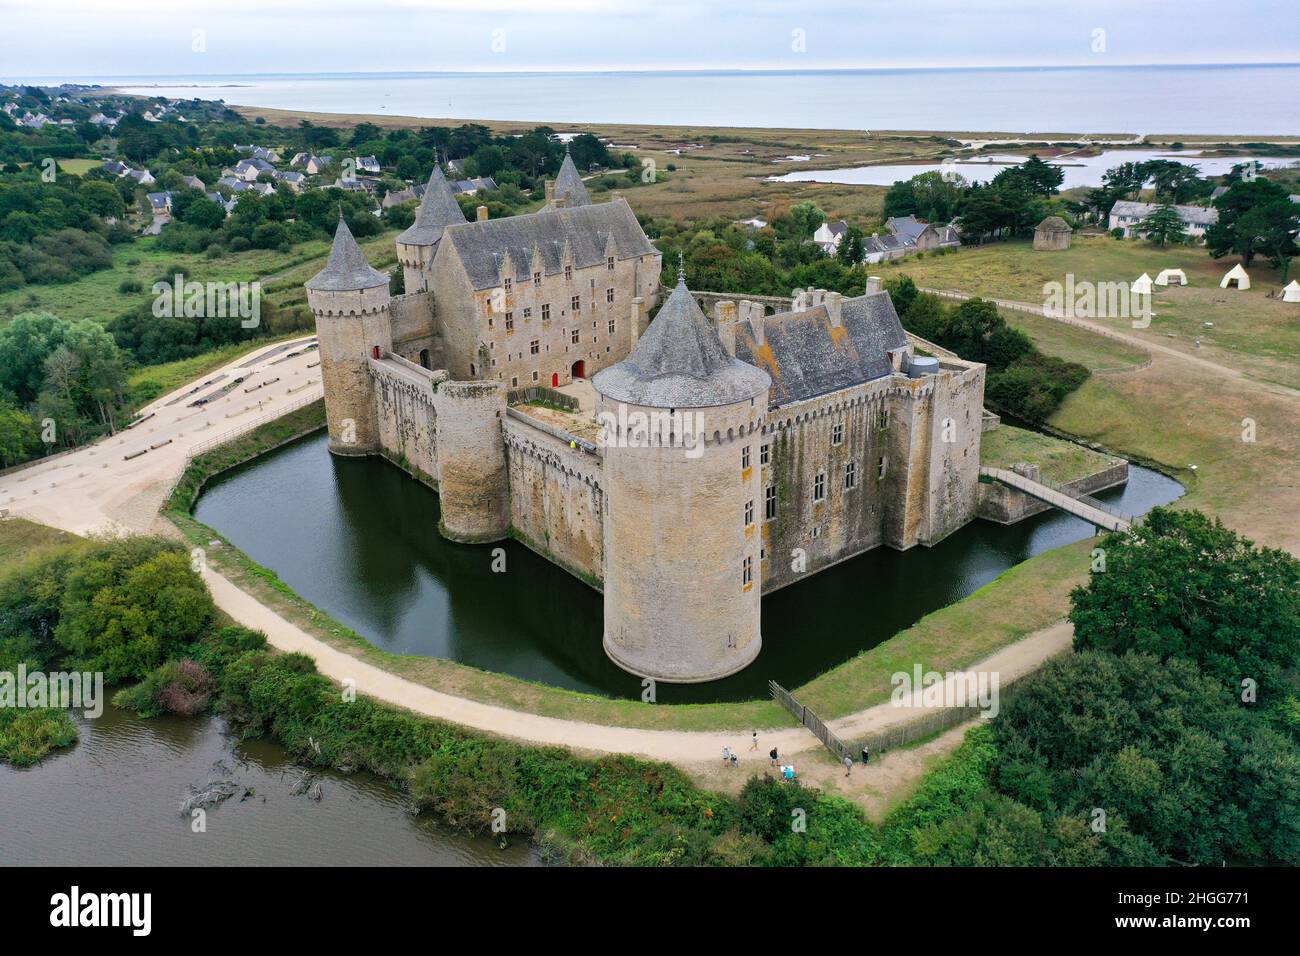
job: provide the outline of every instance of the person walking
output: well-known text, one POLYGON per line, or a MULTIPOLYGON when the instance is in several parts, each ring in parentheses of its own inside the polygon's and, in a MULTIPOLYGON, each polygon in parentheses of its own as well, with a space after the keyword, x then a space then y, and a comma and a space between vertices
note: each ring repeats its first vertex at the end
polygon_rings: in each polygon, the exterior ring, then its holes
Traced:
POLYGON ((853 766, 853 761, 851 756, 846 754, 843 759, 843 763, 846 769, 845 777, 847 778, 851 775, 851 771, 853 766))
POLYGON ((777 748, 773 747, 769 754, 771 766, 776 767, 778 764, 779 757, 777 748))
POLYGON ((722 748, 722 761, 725 766, 730 765, 732 754, 731 749, 729 745, 722 748))
POLYGON ((757 732, 755 729, 752 733, 752 739, 751 750, 757 750, 759 745, 757 732))

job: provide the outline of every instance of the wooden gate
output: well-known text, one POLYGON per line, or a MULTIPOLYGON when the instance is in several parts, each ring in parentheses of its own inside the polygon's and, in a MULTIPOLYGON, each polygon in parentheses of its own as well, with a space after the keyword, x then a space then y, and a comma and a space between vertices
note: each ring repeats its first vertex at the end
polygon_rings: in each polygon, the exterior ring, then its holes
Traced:
POLYGON ((854 755, 850 747, 837 737, 819 717, 808 708, 801 704, 786 690, 774 681, 769 681, 770 694, 801 722, 800 723, 812 731, 841 763, 846 756, 854 760, 854 755))

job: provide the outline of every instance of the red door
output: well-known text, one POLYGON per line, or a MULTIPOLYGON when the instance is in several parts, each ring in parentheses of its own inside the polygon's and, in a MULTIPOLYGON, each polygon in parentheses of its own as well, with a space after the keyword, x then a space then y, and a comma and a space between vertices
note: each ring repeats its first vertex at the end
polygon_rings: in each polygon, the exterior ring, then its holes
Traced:
POLYGON ((578 379, 585 378, 585 363, 582 359, 572 364, 571 375, 572 379, 578 379))
POLYGON ((558 377, 558 373, 553 373, 552 378, 552 387, 555 388, 559 386, 558 377))

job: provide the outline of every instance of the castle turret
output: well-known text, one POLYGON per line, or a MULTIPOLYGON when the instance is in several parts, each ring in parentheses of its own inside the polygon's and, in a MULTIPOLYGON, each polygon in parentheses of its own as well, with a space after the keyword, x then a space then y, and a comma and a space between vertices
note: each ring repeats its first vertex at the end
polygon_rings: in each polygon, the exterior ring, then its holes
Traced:
POLYGON ((509 490, 503 426, 507 406, 505 386, 498 382, 444 382, 438 385, 434 397, 436 435, 439 461, 440 531, 449 539, 468 543, 500 540, 507 535, 510 524, 509 490))
POLYGON ((592 200, 566 147, 566 154, 559 172, 553 186, 553 192, 550 202, 552 206, 567 208, 590 205, 592 200))
POLYGON ((379 433, 372 381, 368 364, 376 348, 382 356, 392 349, 389 279, 368 264, 341 215, 326 267, 306 283, 309 305, 315 317, 320 350, 321 372, 325 394, 330 452, 350 456, 374 454, 379 448, 379 433))
POLYGON ((435 165, 420 203, 414 223, 400 234, 396 240, 397 256, 402 266, 406 293, 428 291, 431 287, 431 268, 436 249, 446 226, 466 222, 465 216, 440 168, 435 165))
POLYGON ((771 381, 766 373, 731 356, 681 279, 627 359, 597 373, 593 379, 603 440, 603 481, 608 509, 604 523, 604 648, 613 661, 632 673, 672 682, 700 682, 724 677, 750 664, 760 651, 760 522, 763 504, 758 452, 771 381))

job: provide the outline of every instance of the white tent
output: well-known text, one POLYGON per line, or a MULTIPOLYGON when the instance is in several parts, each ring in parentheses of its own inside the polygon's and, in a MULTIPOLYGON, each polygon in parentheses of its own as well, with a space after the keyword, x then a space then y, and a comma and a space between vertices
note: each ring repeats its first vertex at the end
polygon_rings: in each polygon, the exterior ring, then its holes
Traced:
POLYGON ((1188 281, 1185 272, 1180 269, 1165 269, 1160 272, 1155 280, 1155 285, 1159 286, 1178 285, 1187 285, 1188 281))
POLYGON ((1131 284, 1131 292, 1142 294, 1150 294, 1152 291, 1152 281, 1148 273, 1144 273, 1131 284))
POLYGON ((1235 286, 1239 290, 1250 289, 1250 279, 1248 274, 1241 264, 1237 264, 1230 270, 1225 275, 1221 281, 1220 288, 1227 288, 1235 286))
POLYGON ((1283 290, 1282 297, 1283 301, 1290 302, 1300 302, 1300 281, 1292 280, 1283 290))

